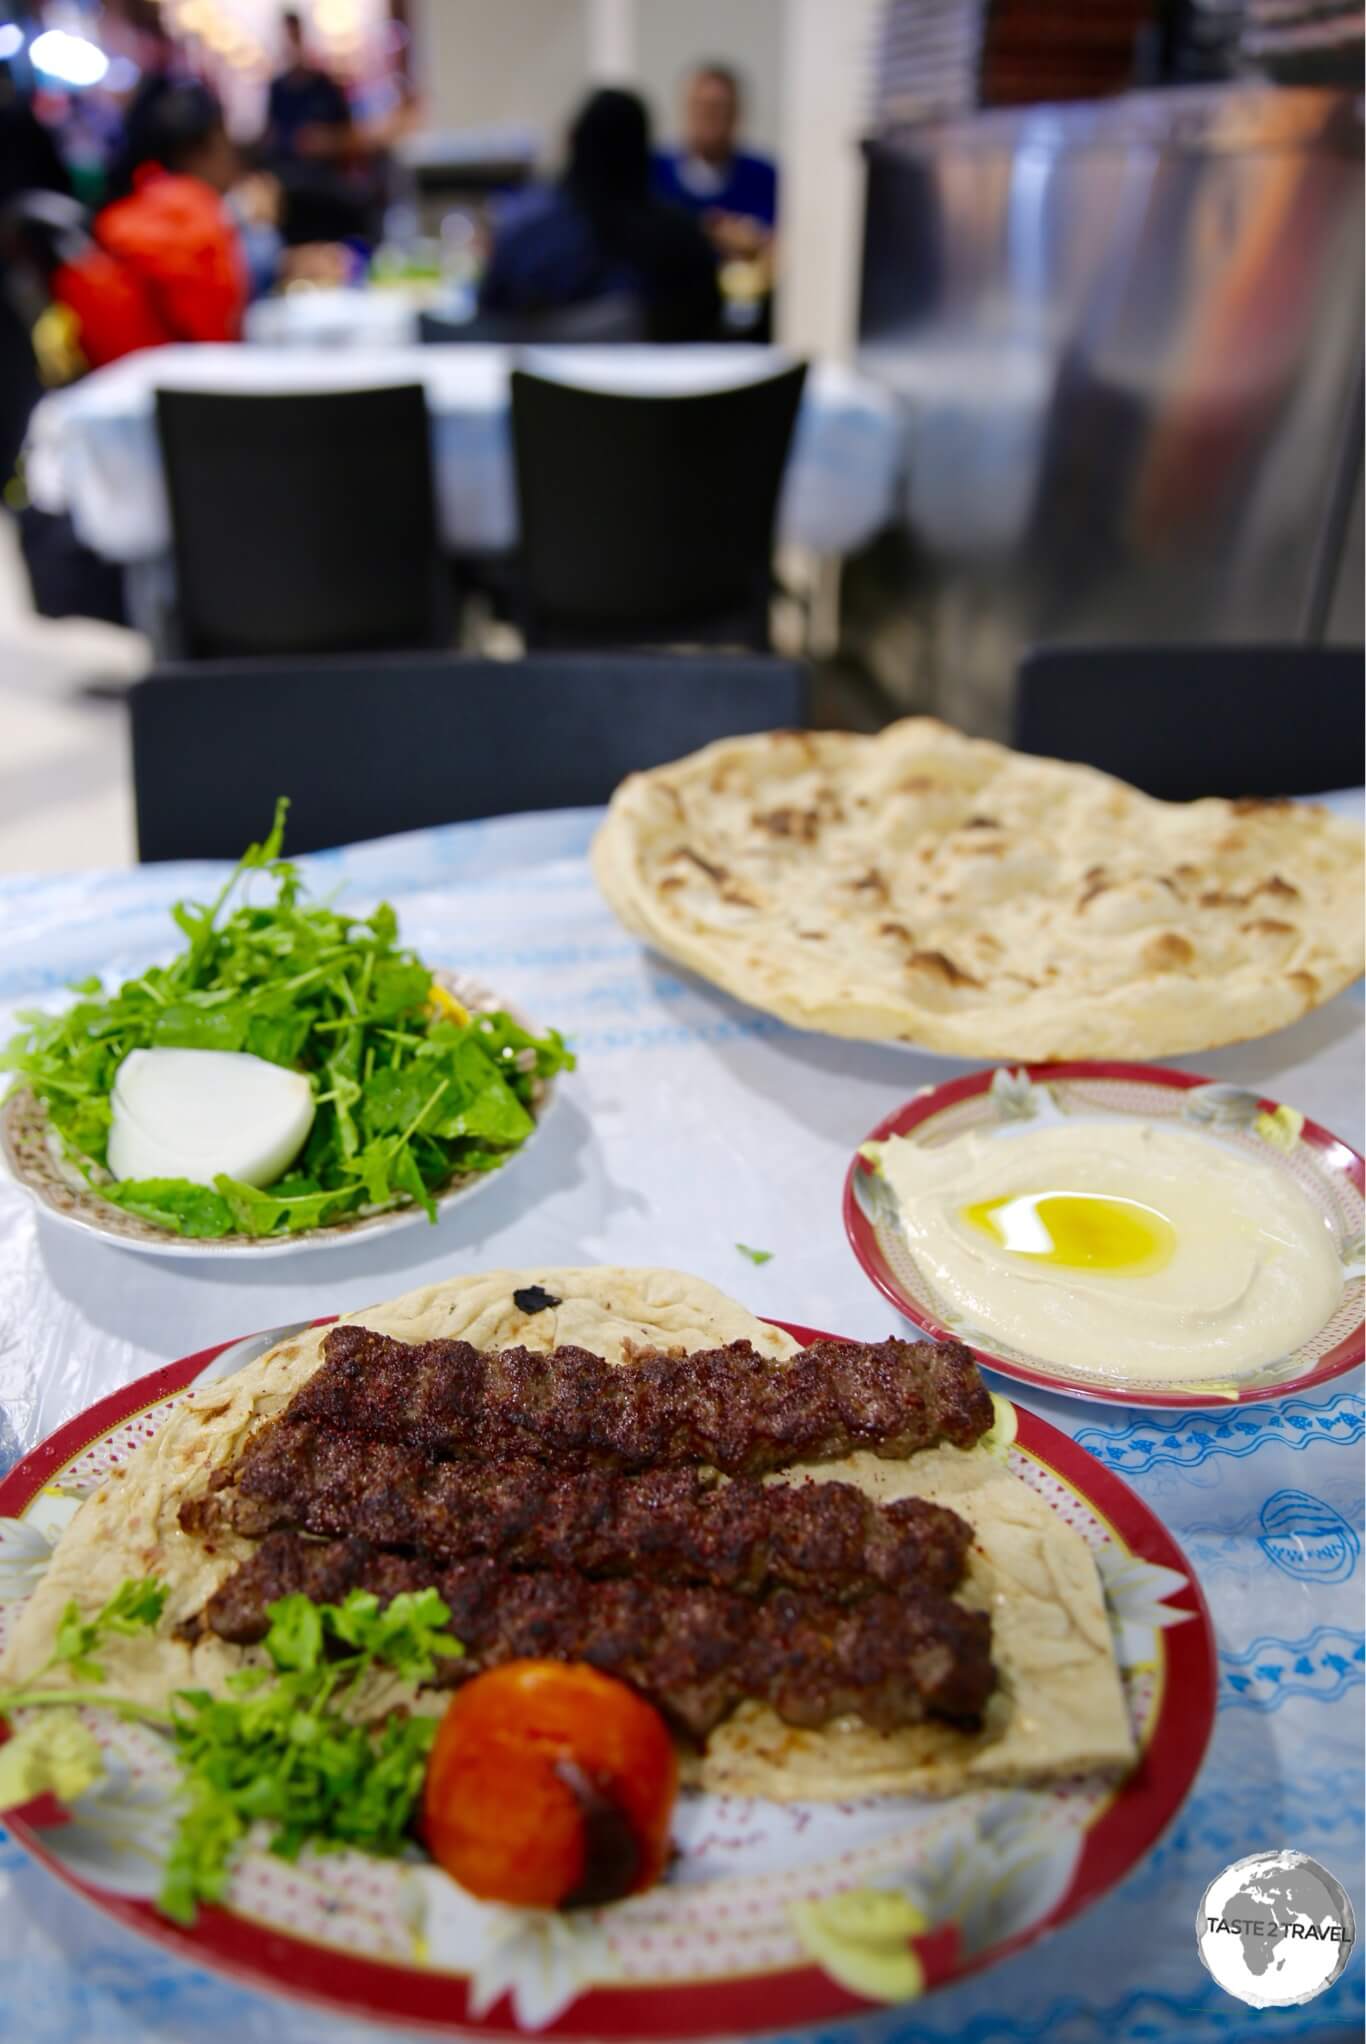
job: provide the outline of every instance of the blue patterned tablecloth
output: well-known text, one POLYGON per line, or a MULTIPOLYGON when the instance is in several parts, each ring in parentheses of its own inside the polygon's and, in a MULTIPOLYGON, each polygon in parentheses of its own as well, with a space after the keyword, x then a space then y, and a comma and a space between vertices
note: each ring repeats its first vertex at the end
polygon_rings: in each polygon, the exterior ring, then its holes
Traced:
MULTIPOLYGON (((592 815, 567 813, 416 834, 306 861, 318 881, 362 903, 382 894, 397 902, 405 935, 428 958, 460 963, 572 1036, 582 1062, 540 1144, 534 1206, 516 1172, 427 1229, 245 1268, 138 1258, 41 1223, 18 1188, 0 1181, 0 1467, 101 1394, 168 1359, 238 1333, 391 1295, 455 1271, 516 1264, 665 1263, 693 1270, 769 1314, 870 1338, 888 1332, 888 1313, 853 1262, 839 1221, 840 1186, 852 1147, 895 1102, 964 1068, 900 1050, 803 1035, 734 1003, 642 952, 598 901, 583 858, 592 815), (773 1252, 760 1269, 739 1255, 738 1240, 773 1252)), ((1220 1702, 1213 1746, 1188 1802, 1159 1845, 1111 1896, 1037 1947, 920 2005, 822 2034, 909 2044, 1309 2044, 1341 2044, 1362 2034, 1362 1957, 1327 1996, 1298 2010, 1256 2013, 1220 1992, 1197 1959, 1193 1918, 1205 1884, 1228 1863, 1259 1848, 1301 1848, 1324 1862, 1363 1908, 1362 1378, 1359 1372, 1310 1395, 1230 1413, 1159 1416, 1024 1393, 1022 1399, 1133 1484, 1182 1543, 1215 1614, 1220 1702)), ((0 2038, 9 2043, 357 2044, 380 2033, 229 1986, 129 1937, 53 1881, 0 1832, 0 2038)), ((168 949, 166 907, 179 895, 208 893, 220 868, 164 867, 0 881, 0 1021, 94 969, 130 967, 168 949)), ((1273 1093, 1362 1146, 1362 1007, 1356 990, 1281 1034, 1195 1060, 1203 1072, 1273 1093)))

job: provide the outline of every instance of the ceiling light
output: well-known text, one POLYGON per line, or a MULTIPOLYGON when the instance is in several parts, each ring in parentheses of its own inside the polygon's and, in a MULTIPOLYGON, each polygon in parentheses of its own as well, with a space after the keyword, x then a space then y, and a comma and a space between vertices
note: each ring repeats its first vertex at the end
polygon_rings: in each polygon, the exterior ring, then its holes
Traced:
POLYGON ((96 85, 103 79, 109 67, 109 60, 97 46, 86 38, 58 29, 49 29, 38 35, 31 45, 30 56, 34 68, 46 77, 77 89, 96 85))

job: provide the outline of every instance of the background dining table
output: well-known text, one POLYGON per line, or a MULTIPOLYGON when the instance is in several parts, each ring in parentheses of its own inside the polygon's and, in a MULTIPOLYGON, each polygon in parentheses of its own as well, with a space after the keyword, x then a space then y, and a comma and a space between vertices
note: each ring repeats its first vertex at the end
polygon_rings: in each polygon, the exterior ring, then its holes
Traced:
MULTIPOLYGON (((366 345, 340 349, 321 343, 288 347, 225 345, 173 346, 137 352, 40 401, 30 423, 25 470, 31 498, 45 512, 69 511, 78 536, 99 555, 126 565, 156 560, 170 547, 170 528, 155 427, 155 392, 159 388, 230 394, 291 394, 421 383, 429 401, 440 532, 452 554, 500 553, 516 545, 517 512, 509 420, 509 375, 514 363, 561 380, 634 395, 687 395, 740 385, 776 373, 793 359, 782 350, 758 345, 511 347, 476 343, 438 346, 366 345)), ((777 538, 824 557, 847 555, 866 543, 893 517, 903 474, 905 419, 898 400, 842 364, 817 361, 808 376, 779 507, 777 538)))
MULTIPOLYGON (((166 1361, 238 1334, 363 1305, 460 1272, 603 1262, 683 1267, 724 1288, 758 1312, 857 1337, 885 1337, 896 1318, 859 1271, 840 1225, 841 1184, 854 1147, 892 1106, 965 1067, 913 1051, 803 1034, 737 1003, 641 948, 597 897, 585 857, 596 813, 578 811, 452 826, 303 859, 313 882, 360 908, 386 897, 398 908, 403 936, 428 961, 457 963, 572 1038, 580 1063, 534 1150, 436 1225, 263 1262, 164 1261, 119 1250, 42 1220, 17 1186, 0 1182, 0 1470, 96 1398, 166 1361), (738 1244, 769 1253, 757 1266, 738 1244)), ((1205 1885, 1229 1863, 1262 1848, 1307 1850, 1347 1884, 1362 1922, 1362 1691, 1366 1660, 1361 1614, 1363 1385, 1359 1371, 1301 1396, 1234 1409, 1168 1414, 1021 1391, 1018 1396, 1132 1484, 1180 1541, 1212 1607, 1218 1645, 1219 1705, 1213 1745, 1188 1801, 1156 1847, 1110 1896, 1040 1944, 936 1997, 819 2034, 930 2044, 1289 2044, 1341 2044, 1362 2032, 1361 1960, 1318 2002, 1279 2013, 1251 2011, 1216 1987, 1197 1957, 1194 1917, 1205 1885), (1325 1567, 1323 1542, 1287 1540, 1296 1525, 1341 1528, 1325 1567)), ((143 2038, 207 2044, 357 2044, 377 2031, 223 1982, 132 1936, 82 1902, 0 1833, 0 1906, 7 1963, 0 2036, 35 2044, 127 2044, 143 2038)), ((19 1010, 55 1000, 67 982, 93 972, 128 973, 174 947, 166 910, 180 896, 207 898, 223 877, 217 865, 164 865, 0 881, 0 1037, 19 1010)), ((1358 987, 1279 1034, 1180 1062, 1287 1102, 1361 1147, 1363 1011, 1358 987)))

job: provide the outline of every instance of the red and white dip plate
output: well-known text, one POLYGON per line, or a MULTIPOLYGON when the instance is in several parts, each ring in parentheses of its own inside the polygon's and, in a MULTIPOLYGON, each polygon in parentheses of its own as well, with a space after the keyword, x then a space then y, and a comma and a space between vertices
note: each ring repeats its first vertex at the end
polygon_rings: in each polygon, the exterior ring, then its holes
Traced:
POLYGON ((980 1339, 941 1296, 920 1267, 903 1231, 894 1201, 868 1160, 856 1151, 847 1172, 843 1205, 845 1227, 856 1258, 875 1286, 918 1328, 933 1336, 964 1340, 984 1367, 1036 1388, 1109 1403, 1174 1409, 1223 1407, 1302 1393, 1359 1365, 1363 1359, 1363 1277, 1366 1272, 1366 1168, 1358 1152, 1293 1109, 1235 1086, 1159 1066, 1112 1062, 1066 1063, 987 1069, 924 1090, 890 1114, 864 1139, 870 1143, 903 1136, 928 1146, 1030 1120, 1130 1118, 1200 1130, 1212 1141, 1288 1173, 1330 1229, 1344 1270, 1343 1290, 1332 1316, 1301 1346, 1235 1383, 1195 1384, 1071 1373, 1063 1365, 997 1341, 980 1339))
MULTIPOLYGON (((352 1852, 305 1854, 296 1865, 250 1850, 239 1864, 227 1906, 204 1908, 192 1930, 167 1922, 152 1905, 173 1820, 174 1767, 158 1735, 95 1710, 84 1713, 111 1762, 104 1779, 65 1810, 48 1797, 7 1818, 22 1845, 98 1909, 183 1957, 292 2000, 448 2034, 510 2036, 531 2031, 599 2040, 752 2036, 868 2011, 891 1977, 898 1996, 935 1990, 996 1962, 1085 1909, 1133 1868, 1177 1813, 1201 1764, 1215 1712, 1215 1665, 1210 1618, 1184 1555, 1154 1515, 1123 1482, 1060 1432, 1021 1408, 1009 1466, 1089 1543, 1099 1567, 1141 1759, 1125 1783, 1077 1778, 1041 1791, 980 1791, 943 1801, 885 1797, 831 1807, 685 1794, 676 1815, 677 1859, 665 1884, 625 1903, 561 1915, 477 1904, 430 1863, 380 1860, 352 1852), (908 1920, 929 1926, 910 1938, 908 1920)), ((152 1435, 204 1372, 227 1374, 264 1348, 261 1339, 192 1355, 104 1399, 28 1455, 0 1486, 0 1637, 44 1571, 53 1543, 85 1495, 152 1435)), ((813 1329, 787 1326, 800 1343, 820 1338, 813 1329)))

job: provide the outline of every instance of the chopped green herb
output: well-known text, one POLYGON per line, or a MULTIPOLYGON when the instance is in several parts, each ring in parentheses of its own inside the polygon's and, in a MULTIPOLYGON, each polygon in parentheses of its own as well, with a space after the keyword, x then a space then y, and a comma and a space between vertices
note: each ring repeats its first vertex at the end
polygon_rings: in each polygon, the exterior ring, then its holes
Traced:
POLYGON ((754 1248, 742 1243, 737 1242, 735 1246, 740 1253, 756 1265, 761 1265, 772 1259, 773 1252, 754 1248))
POLYGON ((228 1697, 197 1690, 178 1691, 169 1714, 98 1688, 42 1686, 59 1664, 79 1683, 101 1685, 106 1673, 90 1654, 109 1635, 127 1636, 156 1624, 165 1603, 165 1587, 149 1579, 127 1582, 92 1619, 82 1619, 74 1601, 61 1616, 53 1654, 31 1683, 0 1693, 0 1714, 48 1704, 73 1725, 61 1737, 30 1737, 9 1764, 10 1803, 64 1782, 74 1794, 94 1780, 87 1741, 69 1706, 90 1702, 157 1723, 171 1734, 184 1780, 183 1812, 165 1869, 158 1907, 175 1921, 193 1923, 199 1903, 223 1898, 234 1854, 254 1822, 271 1826, 270 1850, 292 1860, 307 1843, 392 1855, 404 1846, 439 1721, 395 1710, 376 1725, 351 1722, 342 1706, 370 1670, 382 1666, 415 1683, 431 1681, 441 1660, 464 1652, 446 1629, 449 1610, 434 1588, 398 1596, 382 1609, 373 1593, 355 1590, 338 1606, 289 1595, 267 1607, 271 1623, 264 1644, 270 1667, 247 1666, 228 1679, 228 1697))
POLYGON ((193 1922, 198 1902, 220 1900, 227 1886, 233 1852, 254 1821, 273 1825, 272 1852, 294 1859, 305 1844, 354 1846, 384 1856, 401 1849, 417 1801, 438 1722, 433 1718, 392 1713, 377 1727, 350 1723, 337 1707, 371 1668, 382 1665, 417 1683, 433 1678, 440 1659, 462 1653, 461 1645, 444 1630, 450 1612, 435 1590, 400 1594, 382 1609, 373 1593, 353 1590, 341 1605, 317 1604, 297 1594, 268 1606, 271 1625, 264 1643, 275 1673, 250 1667, 229 1680, 235 1694, 222 1700, 200 1690, 179 1693, 173 1729, 187 1786, 187 1806, 168 1861, 158 1906, 177 1921, 193 1922))
POLYGON ((84 1621, 74 1599, 67 1604, 58 1625, 54 1653, 49 1665, 64 1664, 73 1676, 88 1682, 103 1682, 104 1670, 90 1656, 106 1634, 126 1637, 155 1626, 165 1602, 166 1589, 153 1578, 127 1579, 93 1618, 84 1621))
POLYGON ((106 1670, 92 1655, 108 1635, 127 1637, 156 1626, 168 1592, 154 1577, 139 1579, 125 1579, 118 1590, 92 1618, 83 1619, 75 1599, 67 1603, 58 1622, 52 1654, 26 1683, 0 1692, 0 1715, 37 1705, 94 1702, 107 1705, 121 1715, 169 1723, 167 1712, 104 1693, 99 1686, 105 1682, 106 1670), (50 1684, 48 1678, 57 1668, 64 1668, 71 1682, 66 1686, 50 1684))
POLYGON ((66 1150, 105 1200, 173 1233, 206 1241, 232 1234, 278 1236, 412 1201, 436 1216, 435 1195, 456 1175, 498 1168, 533 1132, 533 1086, 575 1063, 558 1032, 533 1037, 504 1012, 470 1016, 436 986, 429 968, 397 942, 397 918, 386 903, 364 918, 303 900, 299 868, 280 857, 287 802, 280 800, 270 836, 248 850, 213 904, 178 903, 171 914, 187 945, 168 965, 155 965, 108 996, 90 979, 73 988, 80 997, 60 1015, 24 1012, 24 1028, 0 1054, 0 1065, 42 1100, 66 1150), (212 1187, 171 1179, 104 1182, 113 1082, 119 1066, 132 1050, 160 1046, 245 1052, 308 1074, 316 1096, 315 1120, 303 1152, 287 1175, 263 1190, 220 1176, 212 1187), (275 885, 273 902, 230 901, 246 876, 264 871, 275 885))

